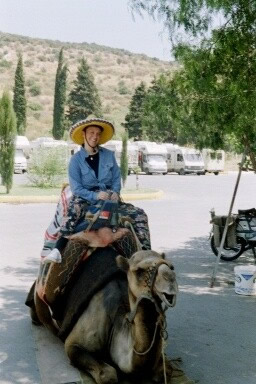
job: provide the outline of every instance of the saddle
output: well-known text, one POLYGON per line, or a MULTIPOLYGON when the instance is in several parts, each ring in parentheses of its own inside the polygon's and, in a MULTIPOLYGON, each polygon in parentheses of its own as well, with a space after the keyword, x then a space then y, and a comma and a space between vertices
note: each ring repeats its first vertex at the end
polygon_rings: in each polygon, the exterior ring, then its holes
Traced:
MULTIPOLYGON (((113 248, 116 252, 128 258, 139 249, 139 243, 133 231, 126 227, 132 225, 128 217, 121 217, 117 210, 118 204, 114 202, 106 201, 94 213, 90 212, 85 216, 84 220, 79 223, 74 234, 67 236, 69 240, 65 249, 62 253, 62 261, 60 264, 56 263, 46 264, 41 263, 36 288, 37 293, 42 300, 49 306, 56 319, 61 317, 61 310, 60 302, 63 303, 68 292, 76 280, 81 270, 87 267, 89 258, 92 257, 96 249, 109 247, 113 248)), ((109 268, 105 264, 104 269, 109 268)))

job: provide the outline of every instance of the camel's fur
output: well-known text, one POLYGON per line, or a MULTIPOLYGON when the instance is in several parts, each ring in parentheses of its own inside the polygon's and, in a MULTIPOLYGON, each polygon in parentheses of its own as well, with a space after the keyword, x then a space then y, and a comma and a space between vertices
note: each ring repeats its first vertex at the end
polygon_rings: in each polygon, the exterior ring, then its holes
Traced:
MULTIPOLYGON (((177 285, 174 270, 170 263, 163 260, 163 256, 153 251, 139 251, 128 260, 121 256, 117 256, 117 265, 126 273, 127 278, 121 276, 110 282, 94 296, 68 336, 65 342, 65 350, 72 364, 82 370, 90 373, 97 384, 118 383, 117 372, 119 370, 127 374, 141 374, 146 372, 158 382, 163 382, 161 349, 162 345, 159 326, 155 327, 159 316, 159 309, 163 300, 168 304, 165 297, 176 297, 177 291, 177 285), (149 296, 150 290, 147 280, 149 268, 158 267, 152 289, 152 300, 149 296), (135 351, 143 353, 150 348, 149 352, 144 355, 139 355, 135 351), (136 301, 142 294, 143 298, 137 304, 136 301), (129 317, 132 313, 134 318, 129 317)), ((42 316, 42 308, 40 299, 36 296, 36 310, 40 321, 46 325, 46 317, 42 316)), ((52 331, 53 323, 52 323, 47 325, 52 331)), ((175 304, 175 298, 172 303, 175 304)))

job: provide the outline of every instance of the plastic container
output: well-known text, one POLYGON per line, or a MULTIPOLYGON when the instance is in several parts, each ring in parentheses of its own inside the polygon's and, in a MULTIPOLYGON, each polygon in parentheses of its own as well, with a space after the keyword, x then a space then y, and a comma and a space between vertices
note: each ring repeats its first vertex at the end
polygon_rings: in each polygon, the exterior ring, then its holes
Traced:
POLYGON ((236 266, 234 267, 235 277, 235 291, 237 294, 244 295, 256 295, 256 265, 248 265, 246 266, 236 266))

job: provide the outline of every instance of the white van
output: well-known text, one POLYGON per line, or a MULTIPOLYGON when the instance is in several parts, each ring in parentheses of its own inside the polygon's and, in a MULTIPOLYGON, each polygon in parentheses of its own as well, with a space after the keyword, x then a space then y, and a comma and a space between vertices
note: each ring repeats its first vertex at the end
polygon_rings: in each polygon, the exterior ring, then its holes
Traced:
POLYGON ((30 145, 29 141, 26 136, 21 136, 17 135, 15 141, 15 145, 14 166, 14 173, 25 173, 27 170, 28 165, 27 161, 28 157, 29 159, 30 145))
POLYGON ((220 174, 218 173, 224 171, 225 161, 225 154, 224 150, 217 150, 215 151, 211 149, 203 149, 202 152, 205 168, 205 172, 213 173, 216 175, 220 174))
POLYGON ((201 152, 193 148, 181 147, 177 145, 169 144, 165 144, 167 151, 167 162, 168 172, 175 172, 181 175, 195 173, 199 175, 205 175, 204 163, 203 158, 201 152))
POLYGON ((167 151, 165 147, 160 144, 153 142, 134 142, 134 144, 138 146, 139 154, 139 164, 141 171, 147 174, 152 174, 154 173, 166 175, 167 173, 167 151))
POLYGON ((27 159, 22 149, 15 149, 14 164, 14 173, 23 173, 27 172, 27 159))
MULTIPOLYGON (((138 165, 138 147, 132 142, 128 141, 127 143, 127 147, 128 167, 128 171, 129 175, 132 172, 136 172, 138 165)), ((122 145, 122 141, 120 140, 111 140, 102 146, 108 149, 113 151, 115 153, 115 157, 118 165, 120 166, 121 161, 122 145)))
POLYGON ((52 148, 60 146, 64 146, 67 147, 68 145, 68 143, 66 141, 62 140, 55 140, 54 138, 50 137, 40 137, 32 141, 31 142, 31 148, 32 150, 40 148, 52 148))

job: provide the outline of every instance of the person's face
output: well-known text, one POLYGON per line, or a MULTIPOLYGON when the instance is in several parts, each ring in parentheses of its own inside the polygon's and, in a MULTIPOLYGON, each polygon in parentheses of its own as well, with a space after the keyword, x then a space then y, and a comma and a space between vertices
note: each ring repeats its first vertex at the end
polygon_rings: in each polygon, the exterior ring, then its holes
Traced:
POLYGON ((86 141, 92 147, 94 147, 98 145, 101 135, 101 129, 97 127, 93 126, 89 126, 84 133, 84 138, 86 139, 85 143, 86 145, 86 141))

